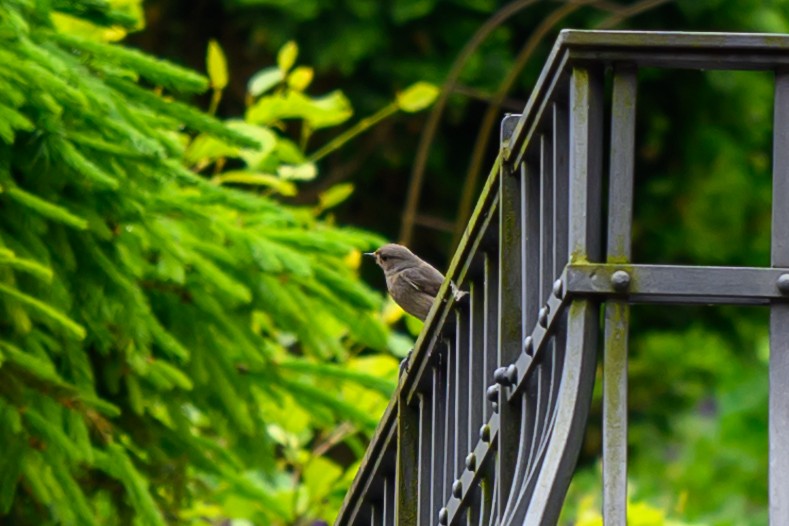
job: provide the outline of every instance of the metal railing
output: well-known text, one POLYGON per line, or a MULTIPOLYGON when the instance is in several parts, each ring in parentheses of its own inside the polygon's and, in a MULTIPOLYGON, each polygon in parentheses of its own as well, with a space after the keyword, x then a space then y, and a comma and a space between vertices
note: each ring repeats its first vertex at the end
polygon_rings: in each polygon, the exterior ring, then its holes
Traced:
POLYGON ((606 525, 626 525, 627 489, 627 355, 630 303, 760 304, 770 306, 769 496, 771 525, 789 525, 789 185, 789 36, 739 34, 564 31, 559 37, 522 115, 506 117, 502 122, 500 151, 447 275, 470 294, 457 303, 445 283, 339 515, 336 525, 535 525, 556 524, 578 456, 590 406, 601 325, 598 311, 603 301, 603 512, 606 525), (641 67, 775 71, 772 239, 771 268, 665 266, 630 263, 637 73, 641 67), (604 118, 610 121, 608 192, 603 192, 604 118), (606 67, 612 79, 610 114, 604 114, 606 67), (603 198, 607 200, 607 226, 603 220, 603 198))

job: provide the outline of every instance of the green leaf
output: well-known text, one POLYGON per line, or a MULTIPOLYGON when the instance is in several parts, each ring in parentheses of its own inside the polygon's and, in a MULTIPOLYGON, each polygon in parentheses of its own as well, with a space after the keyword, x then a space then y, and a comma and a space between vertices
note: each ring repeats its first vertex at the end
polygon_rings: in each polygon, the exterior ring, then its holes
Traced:
POLYGON ((211 39, 208 44, 207 53, 207 69, 212 88, 216 90, 222 90, 227 86, 228 80, 228 72, 226 59, 222 49, 215 39, 211 39))
POLYGON ((43 439, 49 448, 56 448, 63 453, 71 460, 81 460, 82 456, 78 448, 65 434, 59 422, 46 417, 36 410, 32 408, 27 408, 22 416, 27 428, 30 433, 43 439))
POLYGON ((53 365, 48 359, 31 354, 20 349, 11 343, 4 341, 0 341, 0 348, 2 348, 8 364, 13 364, 20 370, 32 376, 38 380, 52 384, 61 387, 70 387, 58 374, 53 365))
POLYGON ((272 66, 261 70, 251 77, 248 83, 247 91, 252 97, 257 97, 265 93, 283 81, 284 76, 281 70, 277 67, 272 66))
POLYGON ((225 172, 212 178, 212 181, 221 184, 226 184, 231 183, 258 186, 265 186, 270 188, 283 196, 293 196, 297 194, 297 190, 294 184, 275 175, 241 170, 230 171, 225 172))
POLYGON ((0 283, 0 294, 4 294, 19 301, 52 322, 61 327, 74 336, 79 339, 84 339, 86 335, 86 329, 63 314, 42 301, 0 283))
POLYGON ((298 55, 298 45, 293 41, 288 41, 279 51, 277 57, 277 64, 283 76, 292 68, 298 55))
POLYGON ((334 378, 340 380, 345 380, 376 391, 387 397, 391 395, 396 386, 392 381, 385 380, 371 372, 367 373, 358 372, 351 370, 345 365, 340 366, 327 363, 309 362, 304 359, 292 359, 278 364, 279 367, 286 370, 308 374, 318 379, 323 378, 334 378))
POLYGON ((5 515, 9 512, 14 502, 14 498, 22 470, 27 446, 22 437, 5 435, 0 434, 3 443, 4 453, 0 459, 0 514, 5 515))
POLYGON ((314 72, 311 67, 303 66, 297 66, 288 76, 287 81, 289 87, 297 91, 304 91, 313 80, 314 72))
POLYGON ((332 186, 327 190, 319 194, 319 205, 321 210, 325 210, 336 206, 344 201, 351 196, 354 190, 354 185, 351 183, 343 183, 332 186))
POLYGON ((417 82, 396 95, 396 100, 399 108, 405 112, 412 113, 420 111, 431 105, 435 100, 440 92, 440 89, 435 85, 425 82, 417 82))
POLYGON ((278 167, 277 172, 280 177, 285 180, 293 180, 306 181, 314 179, 317 175, 317 169, 314 163, 305 163, 298 165, 282 165, 278 167))
POLYGON ((189 144, 184 154, 184 158, 188 163, 193 164, 201 162, 213 161, 225 157, 234 157, 238 156, 239 148, 229 144, 211 135, 203 133, 196 136, 189 144))
POLYGON ((343 474, 343 470, 335 463, 327 459, 320 457, 312 457, 304 470, 303 479, 309 494, 310 500, 317 503, 326 497, 343 474))
POLYGON ((72 213, 61 206, 57 205, 16 187, 5 189, 5 193, 14 201, 26 207, 47 218, 60 222, 78 229, 85 230, 88 226, 88 222, 84 219, 72 213))
POLYGON ((11 250, 0 248, 0 266, 4 265, 35 276, 47 282, 51 281, 53 277, 53 273, 50 267, 33 260, 19 257, 11 250))
POLYGON ((253 138, 258 141, 260 147, 254 148, 243 148, 239 150, 237 156, 244 160, 248 167, 255 169, 260 167, 269 157, 277 147, 280 140, 275 133, 266 127, 252 124, 239 120, 232 120, 227 123, 229 128, 233 129, 253 138))
POLYGON ((303 119, 314 129, 332 126, 342 123, 352 116, 352 109, 348 100, 341 92, 335 91, 322 97, 312 98, 298 92, 290 91, 284 94, 263 97, 248 109, 246 118, 248 122, 264 125, 271 125, 282 119, 303 119))

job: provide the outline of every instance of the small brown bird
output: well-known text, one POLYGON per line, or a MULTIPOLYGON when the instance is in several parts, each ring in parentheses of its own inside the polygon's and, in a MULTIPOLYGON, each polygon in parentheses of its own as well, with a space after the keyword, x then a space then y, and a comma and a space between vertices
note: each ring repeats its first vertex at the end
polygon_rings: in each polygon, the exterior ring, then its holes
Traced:
MULTIPOLYGON (((407 247, 397 244, 386 244, 373 252, 364 255, 375 257, 376 262, 384 271, 388 290, 394 301, 408 313, 420 319, 425 320, 445 278, 440 272, 414 254, 407 247)), ((456 300, 466 294, 457 290, 453 283, 452 287, 456 300)))

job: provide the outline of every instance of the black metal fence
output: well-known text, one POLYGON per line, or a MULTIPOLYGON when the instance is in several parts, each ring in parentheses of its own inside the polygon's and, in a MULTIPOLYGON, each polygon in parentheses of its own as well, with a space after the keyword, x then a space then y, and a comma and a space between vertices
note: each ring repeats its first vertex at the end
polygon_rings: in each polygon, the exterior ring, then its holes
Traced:
POLYGON ((598 337, 603 331, 603 511, 605 524, 626 525, 627 481, 627 349, 630 303, 760 304, 770 306, 769 496, 771 525, 789 525, 789 185, 789 36, 772 35, 565 31, 559 37, 522 115, 505 117, 501 127, 501 150, 447 275, 470 294, 457 303, 445 283, 386 412, 336 522, 337 526, 422 525, 556 524, 579 452, 594 383, 598 337), (772 268, 666 266, 630 263, 637 73, 641 67, 775 71, 772 240, 772 268), (610 119, 608 191, 603 188, 604 119, 610 119), (611 105, 605 106, 605 74, 612 76, 611 105), (598 312, 602 301, 605 305, 602 329, 598 312))

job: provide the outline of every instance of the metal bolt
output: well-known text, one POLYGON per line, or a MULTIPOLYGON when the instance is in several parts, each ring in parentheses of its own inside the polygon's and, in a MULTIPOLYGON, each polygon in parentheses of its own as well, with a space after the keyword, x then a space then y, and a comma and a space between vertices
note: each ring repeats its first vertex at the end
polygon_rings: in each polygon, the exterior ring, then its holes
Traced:
POLYGON ((452 495, 456 498, 460 499, 462 495, 463 491, 463 485, 461 481, 457 480, 453 483, 452 488, 452 495))
POLYGON ((539 310, 538 317, 538 322, 543 328, 547 327, 548 317, 550 310, 548 306, 546 305, 539 310))
POLYGON ((494 385, 489 386, 486 392, 486 396, 489 401, 492 402, 496 402, 498 399, 499 390, 499 386, 498 384, 494 384, 494 385))
POLYGON ((509 385, 508 380, 506 374, 506 367, 499 367, 494 372, 494 379, 496 383, 503 385, 509 385))
POLYGON ((449 516, 448 515, 448 511, 446 507, 444 507, 440 509, 438 517, 439 524, 443 525, 447 525, 449 516))
POLYGON ((611 277, 611 283, 614 289, 619 292, 623 292, 627 290, 629 286, 631 281, 631 277, 627 271, 621 270, 616 270, 611 277))
POLYGON ((558 279, 554 282, 552 291, 555 297, 559 299, 562 299, 564 285, 562 279, 558 279))
POLYGON ((518 373, 517 368, 515 364, 511 364, 511 365, 507 367, 506 373, 507 379, 511 385, 516 385, 518 378, 518 373))
POLYGON ((532 356, 534 351, 533 346, 533 340, 532 336, 527 336, 524 341, 524 351, 528 356, 532 356))
POLYGON ((786 273, 779 276, 777 280, 776 285, 779 291, 783 294, 789 294, 789 274, 786 273))
POLYGON ((475 453, 471 452, 473 453, 469 453, 465 459, 465 465, 467 469, 471 471, 475 471, 476 469, 476 457, 475 453))
POLYGON ((490 426, 486 424, 483 424, 480 429, 480 439, 484 442, 489 442, 490 440, 490 426))

